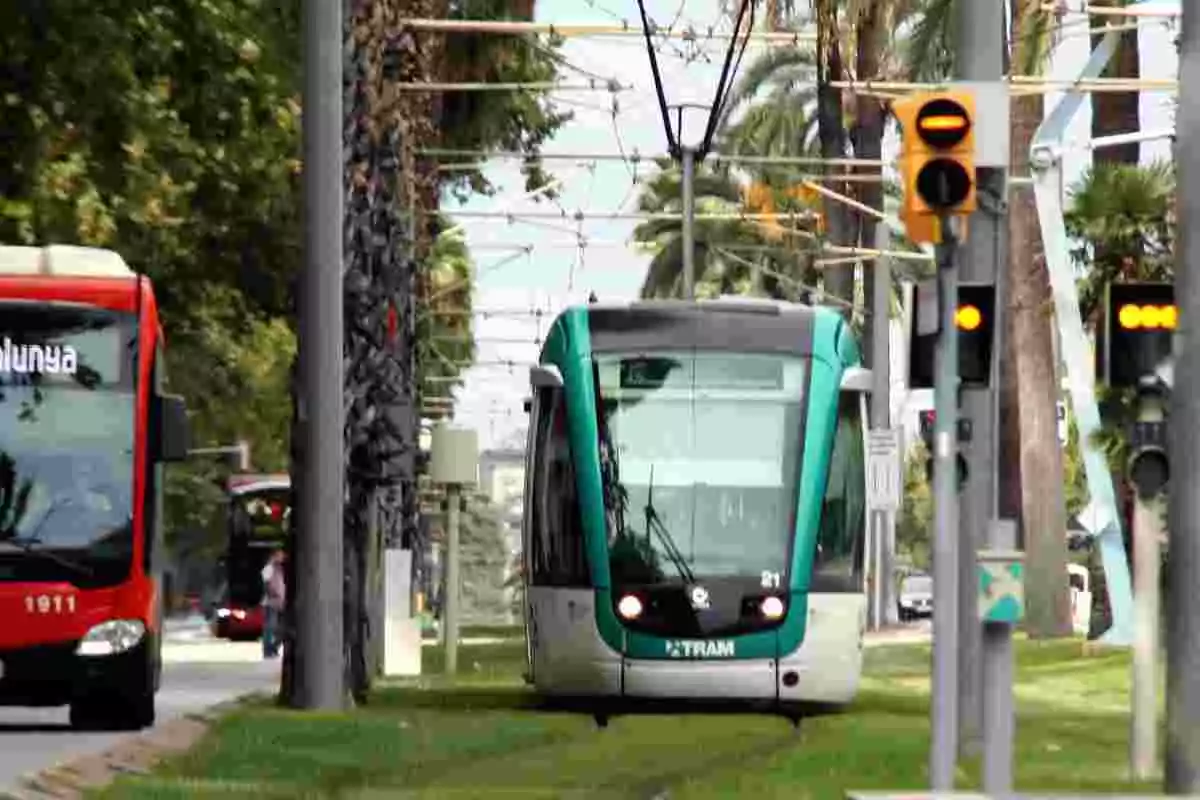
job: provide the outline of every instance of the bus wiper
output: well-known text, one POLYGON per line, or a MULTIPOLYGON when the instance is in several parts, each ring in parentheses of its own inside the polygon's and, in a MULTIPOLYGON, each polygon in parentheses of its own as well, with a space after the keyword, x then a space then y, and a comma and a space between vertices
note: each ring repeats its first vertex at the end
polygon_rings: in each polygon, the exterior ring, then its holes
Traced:
POLYGON ((647 503, 644 509, 647 529, 648 534, 652 529, 658 536, 664 547, 669 558, 687 584, 695 584, 695 577, 684 557, 675 544, 666 527, 662 522, 653 505, 652 497, 653 489, 653 465, 651 465, 649 482, 647 494, 647 503))
POLYGON ((84 575, 91 576, 93 573, 91 569, 83 565, 55 554, 51 550, 36 546, 43 543, 40 533, 41 529, 49 519, 64 503, 55 501, 38 522, 32 533, 26 536, 9 535, 0 539, 0 543, 8 544, 19 549, 28 554, 41 556, 84 575))
POLYGON ((5 544, 20 550, 28 554, 40 556, 55 562, 76 572, 90 577, 94 574, 92 570, 83 564, 61 557, 49 550, 36 546, 41 543, 40 538, 28 537, 14 537, 12 538, 0 539, 0 544, 5 544))

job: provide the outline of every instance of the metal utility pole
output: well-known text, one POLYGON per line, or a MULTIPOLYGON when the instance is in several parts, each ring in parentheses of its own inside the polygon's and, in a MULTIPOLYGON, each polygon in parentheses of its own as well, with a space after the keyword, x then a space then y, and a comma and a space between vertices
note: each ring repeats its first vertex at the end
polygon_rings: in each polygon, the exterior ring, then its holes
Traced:
POLYGON ((300 388, 297 399, 303 458, 299 489, 295 607, 297 622, 295 673, 296 696, 301 707, 328 710, 342 708, 345 698, 343 663, 343 546, 342 535, 343 481, 343 299, 342 50, 342 3, 337 0, 305 0, 303 6, 304 78, 303 123, 305 259, 299 294, 298 353, 300 388))
POLYGON ((462 501, 459 485, 449 483, 446 487, 446 554, 445 585, 443 591, 443 634, 446 674, 453 675, 457 673, 457 648, 459 636, 459 625, 461 590, 461 581, 459 573, 460 551, 460 513, 462 501))
POLYGON ((958 222, 955 218, 941 217, 942 243, 937 246, 939 330, 935 353, 935 388, 934 485, 935 524, 933 560, 934 607, 933 612, 933 687, 931 704, 932 730, 929 770, 932 790, 953 791, 957 757, 958 691, 957 687, 959 542, 958 537, 957 454, 957 403, 958 339, 955 317, 957 306, 957 278, 955 267, 958 222))
MULTIPOLYGON (((682 174, 682 224, 684 287, 685 300, 695 300, 694 225, 694 168, 709 152, 737 66, 734 62, 735 46, 741 35, 743 21, 747 20, 746 31, 754 30, 755 4, 752 0, 741 0, 713 101, 708 107, 709 115, 701 143, 697 147, 682 143, 683 134, 682 113, 685 107, 696 104, 684 104, 679 106, 678 136, 672 129, 666 96, 658 63, 656 50, 651 34, 652 24, 646 12, 644 0, 637 0, 652 74, 670 154, 681 162, 682 174)), ((737 57, 737 65, 742 60, 740 52, 737 57)))
POLYGON ((682 227, 683 249, 684 292, 685 300, 695 300, 695 251, 694 228, 695 215, 694 206, 694 179, 696 152, 694 148, 684 145, 681 149, 682 175, 682 227))
POLYGON ((452 676, 457 670, 457 655, 460 589, 459 556, 460 513, 462 501, 461 488, 478 484, 478 436, 474 430, 451 428, 442 423, 435 428, 432 435, 430 469, 432 481, 445 487, 446 495, 446 560, 444 576, 442 615, 445 656, 445 672, 452 676))
MULTIPOLYGON (((897 623, 898 614, 894 572, 895 532, 895 516, 902 491, 902 462, 898 432, 890 427, 890 315, 891 273, 889 260, 882 256, 874 262, 875 277, 872 301, 872 388, 870 406, 871 440, 870 458, 879 458, 886 475, 872 476, 872 480, 886 481, 893 489, 875 498, 883 501, 870 508, 871 542, 870 562, 875 570, 870 607, 870 624, 873 629, 897 623)), ((884 253, 889 249, 890 231, 885 224, 875 224, 876 248, 884 253)))
POLYGON ((991 0, 962 0, 957 4, 956 77, 976 92, 977 118, 986 124, 975 129, 977 210, 970 216, 970 238, 963 244, 958 269, 962 282, 996 285, 993 321, 991 378, 987 387, 962 389, 962 414, 970 427, 964 455, 969 475, 961 500, 960 517, 959 586, 958 697, 960 752, 965 755, 977 752, 984 732, 984 691, 1011 692, 1011 686, 984 688, 984 661, 1011 660, 1011 632, 1007 625, 981 625, 977 599, 976 560, 982 546, 1012 548, 1016 543, 996 541, 998 424, 999 371, 1005 300, 1001 291, 1006 262, 1006 170, 1009 154, 1008 97, 1003 92, 1005 5, 991 0))
POLYGON ((1175 297, 1180 319, 1174 346, 1175 391, 1171 392, 1170 418, 1188 421, 1171 432, 1168 457, 1176 473, 1175 484, 1186 489, 1169 493, 1169 549, 1171 561, 1168 578, 1167 701, 1167 730, 1165 768, 1165 790, 1172 794, 1200 793, 1200 597, 1194 588, 1200 583, 1200 493, 1189 490, 1200 483, 1200 427, 1193 422, 1200 417, 1200 311, 1200 277, 1196 271, 1200 262, 1200 90, 1200 0, 1182 0, 1179 76, 1179 100, 1175 154, 1178 213, 1175 278, 1175 297))

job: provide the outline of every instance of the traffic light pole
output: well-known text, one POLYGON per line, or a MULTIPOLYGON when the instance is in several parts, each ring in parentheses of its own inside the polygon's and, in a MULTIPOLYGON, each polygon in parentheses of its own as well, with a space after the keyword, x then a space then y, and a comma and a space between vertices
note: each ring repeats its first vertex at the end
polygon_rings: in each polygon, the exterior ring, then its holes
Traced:
POLYGON ((1179 97, 1175 154, 1178 218, 1175 251, 1175 295, 1180 321, 1175 340, 1175 389, 1171 394, 1169 418, 1187 421, 1171 431, 1168 448, 1175 484, 1184 490, 1169 493, 1169 549, 1171 561, 1168 578, 1167 697, 1167 731, 1164 786, 1168 793, 1200 793, 1200 632, 1200 599, 1195 588, 1200 581, 1200 493, 1193 490, 1200 482, 1200 426, 1193 423, 1200 415, 1200 283, 1200 165, 1200 49, 1200 2, 1184 0, 1180 24, 1179 97))
POLYGON ((958 341, 955 317, 958 303, 956 260, 958 219, 944 216, 939 220, 942 241, 937 247, 939 331, 935 355, 935 378, 934 487, 935 529, 933 553, 933 688, 931 706, 930 780, 933 791, 953 791, 957 759, 958 695, 958 581, 960 568, 958 554, 957 439, 958 341))
POLYGON ((1160 620, 1159 586, 1160 574, 1160 553, 1159 538, 1163 533, 1161 521, 1162 513, 1161 494, 1144 497, 1140 491, 1135 493, 1132 533, 1134 556, 1134 601, 1135 619, 1133 653, 1133 679, 1131 753, 1131 771, 1135 780, 1148 780, 1157 770, 1157 673, 1160 620))
MULTIPOLYGON (((1007 258, 1007 229, 1006 218, 1008 141, 1001 141, 993 150, 986 147, 982 137, 990 131, 977 131, 976 176, 977 211, 969 219, 971 235, 963 247, 958 271, 961 281, 995 285, 990 378, 985 388, 965 388, 962 392, 962 415, 971 425, 965 456, 969 477, 961 497, 959 571, 958 712, 960 753, 971 755, 983 744, 983 789, 991 795, 1012 791, 1012 632, 1009 624, 979 622, 977 563, 979 549, 1014 549, 1016 542, 1007 540, 1013 526, 997 524, 998 393, 1006 301, 1003 280, 1007 258)), ((956 76, 962 81, 1001 85, 1004 72, 1005 6, 993 0, 960 0, 957 6, 956 76)), ((1008 131, 1008 120, 1000 118, 1001 108, 987 108, 988 100, 981 92, 976 98, 978 114, 995 130, 1008 131)), ((1007 111, 1008 97, 1002 94, 1003 109, 1007 111)))

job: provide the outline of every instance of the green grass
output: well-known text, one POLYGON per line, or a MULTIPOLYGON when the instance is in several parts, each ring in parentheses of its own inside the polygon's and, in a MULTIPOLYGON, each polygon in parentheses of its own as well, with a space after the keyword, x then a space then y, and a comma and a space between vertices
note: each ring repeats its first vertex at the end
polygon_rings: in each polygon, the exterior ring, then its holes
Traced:
MULTIPOLYGON (((432 676, 380 686, 369 706, 346 714, 300 714, 257 703, 224 719, 194 751, 160 769, 153 777, 122 777, 103 796, 141 798, 401 797, 626 798, 842 798, 848 789, 911 789, 926 786, 929 646, 895 646, 868 650, 863 690, 850 711, 806 719, 798 731, 781 718, 763 715, 642 715, 616 718, 602 731, 587 716, 538 710, 519 680, 524 655, 522 643, 460 648, 460 677, 454 681, 432 676)), ((1158 786, 1127 782, 1128 654, 1112 652, 1088 654, 1080 641, 1017 644, 1017 787, 1026 789, 1104 793, 1120 791, 1159 792, 1158 786)), ((978 765, 967 764, 958 781, 964 789, 977 786, 978 765)), ((426 669, 440 667, 440 648, 425 648, 426 669)))
MULTIPOLYGON (((466 625, 461 627, 459 635, 463 638, 503 638, 510 639, 524 637, 523 628, 519 625, 466 625)), ((423 639, 438 639, 438 633, 432 629, 427 629, 422 632, 423 639)))

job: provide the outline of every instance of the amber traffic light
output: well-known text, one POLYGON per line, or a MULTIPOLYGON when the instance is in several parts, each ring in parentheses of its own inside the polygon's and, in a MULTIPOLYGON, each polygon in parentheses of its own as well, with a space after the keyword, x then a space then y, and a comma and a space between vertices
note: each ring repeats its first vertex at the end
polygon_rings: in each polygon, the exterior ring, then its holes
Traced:
POLYGON ((968 92, 948 91, 916 94, 895 102, 892 109, 902 127, 902 147, 900 167, 904 196, 901 214, 911 240, 918 242, 940 242, 940 216, 967 216, 976 208, 975 139, 973 129, 975 109, 973 96, 968 92))
POLYGON ((1158 373, 1171 359, 1173 334, 1178 324, 1178 310, 1174 300, 1174 286, 1169 283, 1114 283, 1108 287, 1106 331, 1099 369, 1100 378, 1112 387, 1135 387, 1140 380, 1158 373))
MULTIPOLYGON (((995 288, 993 284, 959 284, 958 299, 954 320, 958 336, 958 373, 963 387, 986 387, 990 385, 992 351, 994 338, 995 288)), ((921 335, 914 324, 912 331, 909 384, 911 388, 933 388, 933 364, 937 332, 921 335)), ((914 320, 919 312, 921 301, 919 293, 914 293, 914 320)))

